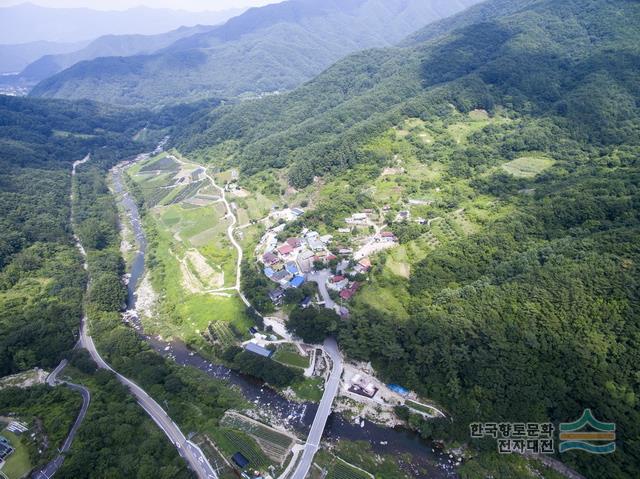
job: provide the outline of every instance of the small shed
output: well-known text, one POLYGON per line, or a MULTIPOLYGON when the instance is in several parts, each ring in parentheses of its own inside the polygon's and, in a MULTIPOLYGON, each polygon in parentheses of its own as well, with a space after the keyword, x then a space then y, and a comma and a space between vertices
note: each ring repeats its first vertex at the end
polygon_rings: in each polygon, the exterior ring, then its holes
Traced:
POLYGON ((245 350, 253 353, 263 357, 269 358, 273 356, 274 352, 255 343, 250 342, 245 345, 245 350))
POLYGON ((232 457, 232 461, 241 469, 245 469, 250 463, 250 462, 244 455, 239 452, 236 452, 232 457))

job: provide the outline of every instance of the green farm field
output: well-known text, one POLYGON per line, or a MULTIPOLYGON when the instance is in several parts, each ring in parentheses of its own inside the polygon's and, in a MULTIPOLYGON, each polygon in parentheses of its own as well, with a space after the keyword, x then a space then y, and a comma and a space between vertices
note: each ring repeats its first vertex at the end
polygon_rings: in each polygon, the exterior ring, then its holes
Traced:
POLYGON ((231 221, 225 217, 225 209, 223 204, 200 194, 213 196, 216 191, 206 180, 193 181, 189 184, 173 189, 168 193, 157 191, 165 189, 168 182, 172 182, 176 164, 180 167, 179 175, 197 170, 199 166, 195 164, 181 165, 174 161, 160 156, 132 166, 127 173, 140 187, 145 197, 154 199, 143 220, 149 240, 149 265, 151 282, 160 300, 153 318, 144 318, 145 323, 149 330, 164 336, 178 337, 193 344, 203 344, 203 335, 212 321, 233 324, 238 331, 245 331, 251 324, 245 314, 244 306, 235 291, 228 289, 235 285, 237 254, 226 234, 231 221), (147 176, 144 171, 161 170, 172 170, 155 176, 147 176), (162 194, 162 200, 156 202, 162 194))
POLYGON ((521 157, 502 165, 503 170, 512 175, 519 178, 532 178, 538 175, 554 165, 554 160, 540 156, 527 156, 525 157, 521 157))

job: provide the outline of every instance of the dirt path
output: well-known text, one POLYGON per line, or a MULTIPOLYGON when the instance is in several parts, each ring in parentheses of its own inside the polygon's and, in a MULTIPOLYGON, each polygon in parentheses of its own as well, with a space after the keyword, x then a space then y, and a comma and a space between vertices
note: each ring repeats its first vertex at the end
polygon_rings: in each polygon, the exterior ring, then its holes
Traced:
MULTIPOLYGON (((241 246, 236 240, 234 236, 234 231, 237 224, 238 220, 231 207, 227 199, 225 190, 217 184, 214 178, 209 174, 209 170, 205 166, 204 175, 220 193, 220 199, 225 206, 226 217, 231 218, 231 223, 227 229, 227 235, 231 243, 237 251, 236 278, 235 286, 231 288, 223 288, 216 290, 206 291, 212 294, 225 294, 221 292, 235 290, 247 307, 252 306, 241 291, 241 266, 243 259, 243 251, 241 246)), ((185 161, 173 156, 171 158, 182 165, 203 166, 196 163, 185 161)))

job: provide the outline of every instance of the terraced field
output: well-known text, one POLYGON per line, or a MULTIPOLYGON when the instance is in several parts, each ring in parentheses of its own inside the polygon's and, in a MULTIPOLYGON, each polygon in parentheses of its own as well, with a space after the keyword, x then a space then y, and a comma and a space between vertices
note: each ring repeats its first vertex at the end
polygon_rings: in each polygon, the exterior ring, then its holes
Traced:
POLYGON ((374 475, 367 474, 360 470, 349 465, 343 461, 338 458, 337 459, 334 464, 329 471, 326 479, 372 479, 374 475))
POLYGON ((139 169, 140 173, 152 172, 163 171, 169 171, 176 172, 180 170, 179 164, 172 159, 167 156, 165 156, 156 160, 147 163, 139 169))
POLYGON ((210 439, 206 436, 200 434, 193 437, 192 441, 200 447, 205 454, 210 463, 220 477, 230 477, 233 472, 232 468, 228 464, 224 457, 214 448, 210 439))
POLYGON ((235 336, 229 326, 226 322, 219 321, 215 321, 209 324, 208 330, 211 336, 214 341, 218 343, 224 348, 235 344, 236 340, 235 336))
POLYGON ((253 438, 246 434, 229 428, 221 428, 215 431, 215 443, 230 457, 238 451, 250 461, 249 468, 254 469, 263 470, 268 468, 271 464, 270 460, 262 451, 253 438))
POLYGON ((291 437, 265 425, 259 423, 236 413, 226 413, 221 422, 221 425, 226 428, 241 431, 252 437, 258 444, 263 452, 271 459, 281 464, 284 462, 291 448, 294 444, 295 440, 291 437))

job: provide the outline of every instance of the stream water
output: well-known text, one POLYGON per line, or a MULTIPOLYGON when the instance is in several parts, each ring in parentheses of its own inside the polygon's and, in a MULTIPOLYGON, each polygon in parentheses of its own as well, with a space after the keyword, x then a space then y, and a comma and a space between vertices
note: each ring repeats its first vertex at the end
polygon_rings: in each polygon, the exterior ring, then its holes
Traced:
MULTIPOLYGON (((144 273, 147 242, 136 202, 124 186, 123 171, 133 162, 124 162, 112 170, 113 187, 118 201, 126 213, 135 237, 137 250, 131 266, 128 287, 127 307, 129 312, 130 323, 155 351, 181 365, 196 367, 214 378, 225 380, 239 388, 246 400, 254 405, 276 422, 296 431, 305 438, 315 417, 317 405, 312 403, 300 403, 289 400, 261 382, 238 373, 224 366, 214 364, 189 348, 179 340, 166 341, 158 337, 145 334, 136 313, 136 288, 144 273)), ((400 428, 386 428, 365 420, 350 422, 338 414, 331 414, 322 439, 332 441, 343 440, 368 442, 376 453, 393 455, 398 457, 407 454, 412 456, 411 461, 398 460, 402 469, 416 478, 431 478, 440 479, 457 477, 453 463, 449 456, 435 448, 432 444, 421 439, 413 432, 400 428)), ((135 161, 139 161, 149 156, 141 155, 135 161)))

